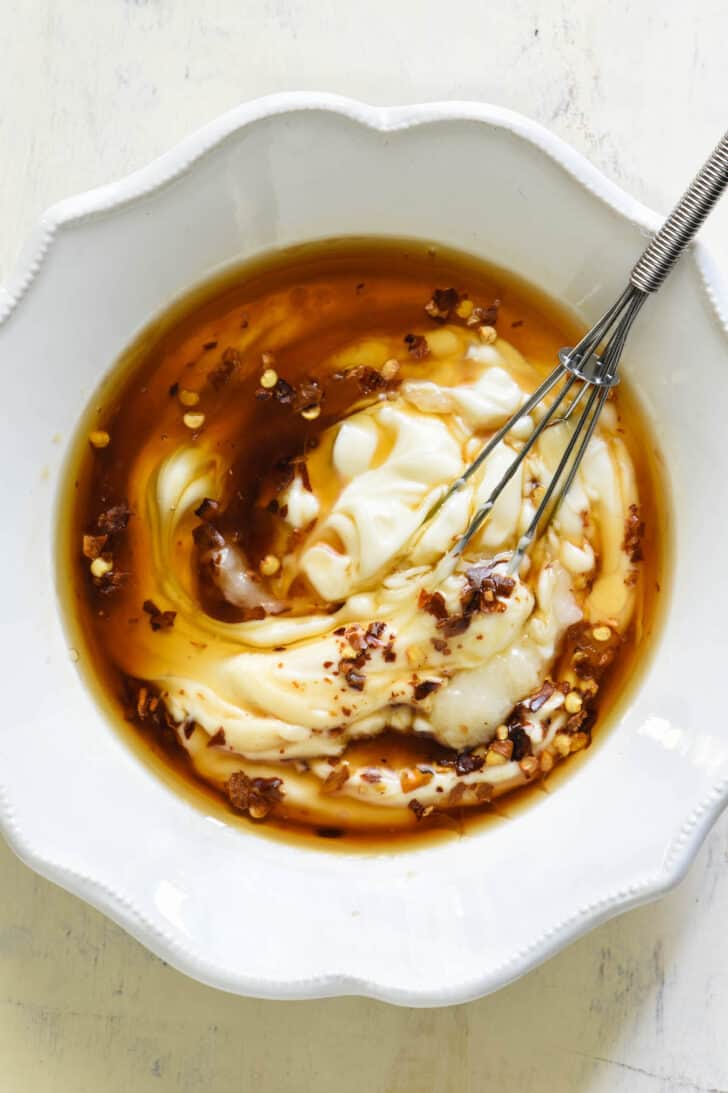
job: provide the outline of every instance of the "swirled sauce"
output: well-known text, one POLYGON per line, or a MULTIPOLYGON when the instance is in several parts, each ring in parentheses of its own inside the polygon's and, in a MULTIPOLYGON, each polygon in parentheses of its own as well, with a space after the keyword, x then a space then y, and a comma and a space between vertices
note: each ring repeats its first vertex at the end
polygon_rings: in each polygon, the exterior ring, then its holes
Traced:
POLYGON ((253 822, 307 825, 324 832, 423 830, 484 809, 512 789, 537 784, 559 763, 589 746, 613 679, 645 624, 646 584, 655 577, 648 515, 655 509, 653 481, 627 442, 619 395, 609 399, 567 499, 516 575, 508 574, 509 555, 529 524, 572 433, 573 420, 559 420, 545 430, 454 567, 442 560, 530 436, 544 408, 525 418, 462 489, 440 502, 489 437, 518 409, 552 366, 554 350, 569 337, 503 278, 500 283, 466 260, 408 244, 331 244, 251 269, 142 340, 116 391, 97 412, 81 468, 72 533, 77 592, 96 664, 142 733, 169 746, 195 776, 253 822))

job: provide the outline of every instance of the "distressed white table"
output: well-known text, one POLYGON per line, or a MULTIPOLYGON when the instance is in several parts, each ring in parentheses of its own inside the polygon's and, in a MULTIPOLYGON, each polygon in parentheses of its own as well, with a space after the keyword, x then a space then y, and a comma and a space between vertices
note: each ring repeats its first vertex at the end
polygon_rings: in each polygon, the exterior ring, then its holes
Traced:
MULTIPOLYGON (((655 207, 666 208, 728 123, 725 58, 728 18, 726 0, 663 0, 659 5, 629 0, 514 0, 498 5, 469 0, 448 6, 440 0, 257 0, 18 0, 0 5, 0 278, 7 272, 28 229, 47 203, 133 170, 205 121, 243 99, 291 87, 330 90, 381 103, 453 97, 483 99, 524 111, 562 134, 620 183, 655 207)), ((266 1003, 225 996, 186 979, 151 956, 94 911, 30 873, 0 844, 0 1089, 9 1093, 135 1093, 254 1089, 269 1093, 360 1093, 473 1093, 493 1089, 506 1093, 723 1093, 728 1090, 728 941, 728 817, 716 826, 682 887, 657 905, 637 910, 601 928, 522 981, 486 1000, 446 1011, 406 1011, 356 999, 306 1003, 266 1003)), ((706 228, 728 279, 728 201, 706 228)))

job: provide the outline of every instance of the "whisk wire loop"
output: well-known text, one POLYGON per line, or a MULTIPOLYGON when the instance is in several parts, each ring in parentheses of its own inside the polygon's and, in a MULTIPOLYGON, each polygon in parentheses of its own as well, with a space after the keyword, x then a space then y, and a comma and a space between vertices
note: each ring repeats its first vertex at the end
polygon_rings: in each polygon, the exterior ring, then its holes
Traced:
POLYGON ((558 366, 499 430, 493 435, 464 473, 455 481, 425 517, 425 524, 483 465, 499 444, 515 439, 515 457, 485 502, 477 509, 465 531, 437 568, 441 574, 451 571, 463 550, 478 532, 505 488, 548 427, 568 423, 571 430, 565 449, 537 507, 510 560, 509 573, 516 573, 540 529, 552 518, 574 481, 611 389, 618 383, 618 368, 631 327, 649 293, 657 290, 728 184, 728 137, 726 133, 663 225, 634 266, 628 284, 620 296, 574 347, 560 349, 558 366), (515 425, 535 411, 563 379, 563 387, 556 393, 524 443, 513 432, 515 425), (586 401, 573 427, 571 419, 586 397, 586 401))

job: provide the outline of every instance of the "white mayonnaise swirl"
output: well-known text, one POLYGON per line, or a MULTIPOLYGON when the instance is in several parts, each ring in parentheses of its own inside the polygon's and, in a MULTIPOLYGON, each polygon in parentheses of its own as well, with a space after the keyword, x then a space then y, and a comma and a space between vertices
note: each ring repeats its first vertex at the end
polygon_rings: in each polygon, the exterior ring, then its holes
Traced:
MULTIPOLYGON (((634 607, 633 566, 623 548, 625 519, 638 500, 634 472, 611 403, 606 407, 569 494, 508 595, 500 595, 497 610, 474 612, 463 632, 451 634, 422 604, 422 594, 440 593, 451 618, 459 615, 469 566, 487 561, 499 572, 530 520, 571 433, 568 422, 549 427, 512 479, 456 571, 438 584, 435 568, 508 467, 535 422, 527 417, 508 443, 500 443, 484 467, 421 528, 422 521, 494 431, 526 400, 529 366, 503 338, 485 347, 470 330, 440 328, 436 368, 402 385, 330 427, 307 458, 307 481, 297 476, 280 499, 295 542, 265 590, 272 602, 284 602, 294 580, 305 583, 319 608, 234 624, 217 622, 200 611, 189 556, 182 565, 177 545, 197 522, 192 513, 205 496, 224 502, 226 466, 204 434, 169 455, 146 484, 147 520, 131 529, 138 550, 150 551, 160 607, 178 611, 174 631, 161 653, 148 636, 128 654, 127 672, 155 684, 180 730, 178 737, 202 775, 220 784, 232 770, 249 769, 282 776, 290 802, 309 805, 352 741, 374 737, 386 729, 431 738, 458 751, 488 746, 515 706, 536 691, 549 676, 568 628, 583 618, 623 634, 634 607), (378 625, 362 666, 349 670, 359 651, 357 642, 373 623, 378 625)), ((451 767, 432 771, 429 782, 409 788, 400 771, 385 768, 374 781, 353 770, 335 793, 379 805, 436 804, 460 781, 476 795, 477 785, 498 792, 525 779, 517 761, 488 764, 462 778, 451 767)), ((556 690, 524 724, 536 756, 565 723, 564 690, 556 690)), ((398 347, 384 337, 368 349, 382 364, 398 347)))

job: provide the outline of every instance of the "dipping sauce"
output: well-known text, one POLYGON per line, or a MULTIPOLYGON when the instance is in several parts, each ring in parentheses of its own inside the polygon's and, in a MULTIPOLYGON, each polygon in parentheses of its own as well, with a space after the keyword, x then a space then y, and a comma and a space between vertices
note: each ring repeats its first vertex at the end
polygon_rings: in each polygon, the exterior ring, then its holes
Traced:
POLYGON ((618 387, 610 396, 570 492, 516 576, 507 573, 510 556, 541 499, 574 427, 571 418, 546 429, 451 573, 441 562, 530 435, 544 408, 522 421, 469 482, 426 519, 485 443, 554 367, 557 349, 579 338, 574 326, 523 285, 463 255, 415 241, 335 240, 282 253, 239 269, 173 309, 142 336, 98 398, 79 440, 64 557, 71 572, 73 607, 93 670, 109 699, 152 751, 253 825, 336 837, 420 835, 489 811, 503 795, 526 786, 539 786, 556 766, 589 746, 654 626, 654 588, 662 579, 660 491, 651 438, 632 400, 618 387))

